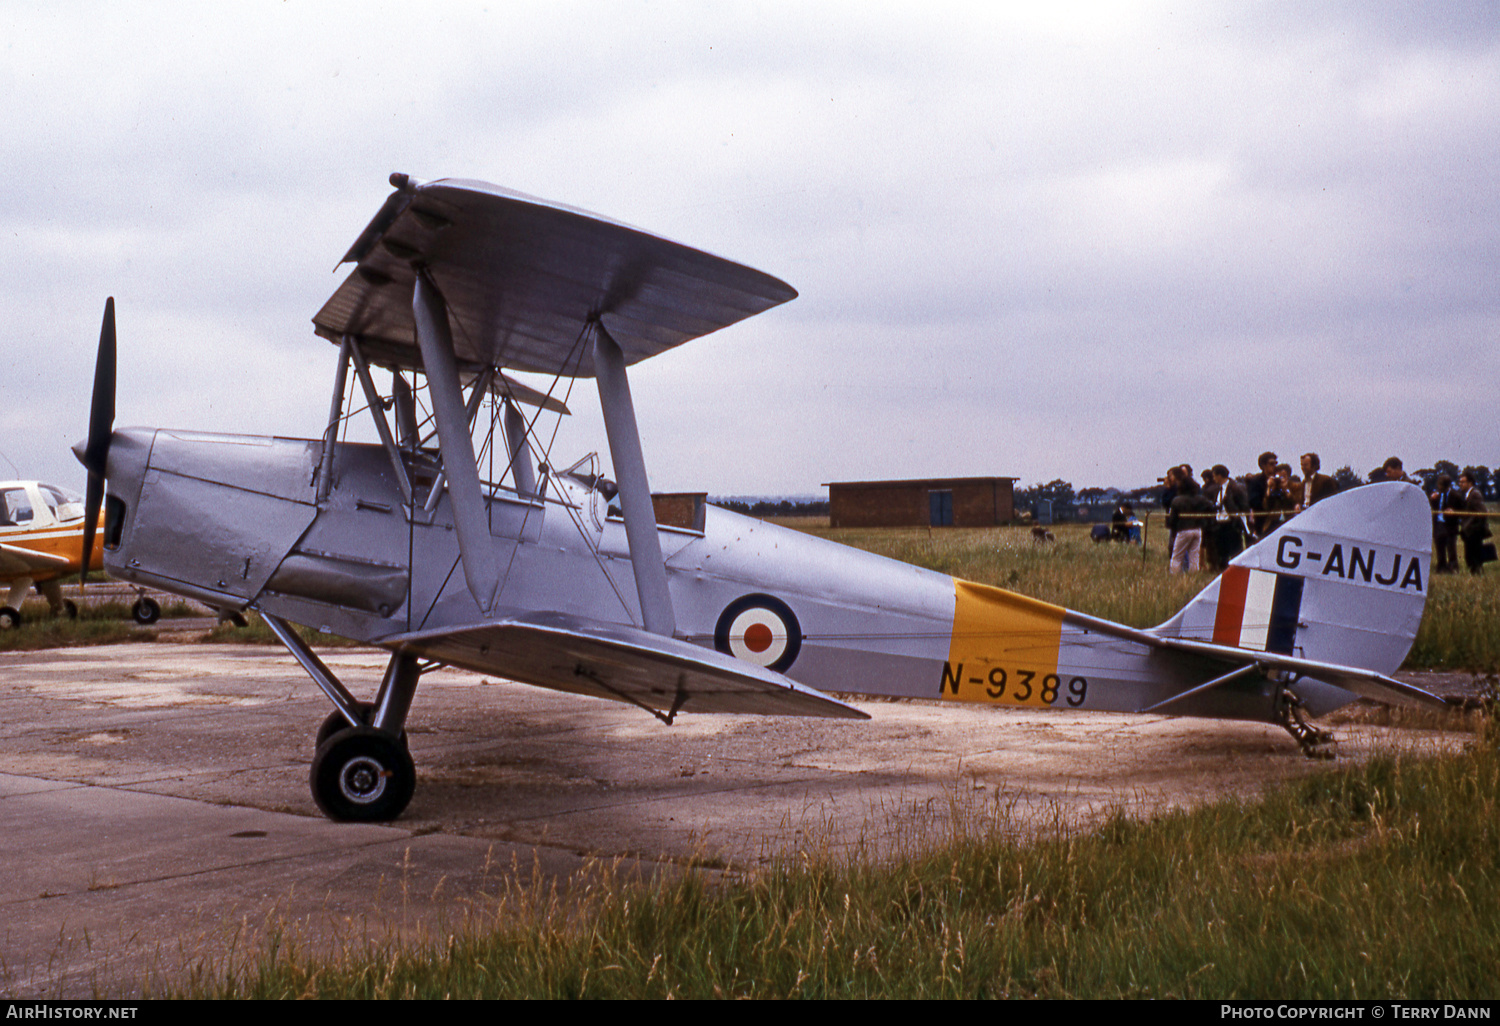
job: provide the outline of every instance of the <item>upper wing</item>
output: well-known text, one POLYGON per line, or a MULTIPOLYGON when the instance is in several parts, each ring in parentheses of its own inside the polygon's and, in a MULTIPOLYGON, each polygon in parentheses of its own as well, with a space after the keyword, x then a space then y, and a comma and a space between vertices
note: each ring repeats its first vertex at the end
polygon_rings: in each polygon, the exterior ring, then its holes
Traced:
POLYGON ((0 543, 0 574, 11 575, 22 575, 40 571, 56 571, 77 564, 65 557, 49 553, 40 552, 17 546, 0 543))
POLYGON ((656 710, 772 714, 867 719, 869 715, 782 675, 695 645, 654 635, 632 627, 601 624, 560 613, 541 612, 460 628, 444 628, 389 637, 380 642, 388 648, 544 687, 626 701, 656 710))
POLYGON ((458 362, 585 377, 594 375, 591 347, 581 343, 586 325, 596 318, 620 346, 629 365, 795 298, 792 287, 769 275, 594 214, 476 181, 444 180, 423 184, 393 175, 398 187, 344 257, 357 267, 313 319, 316 333, 336 342, 344 334, 359 335, 371 359, 388 365, 414 366, 418 360, 412 311, 414 264, 425 268, 446 300, 458 362))

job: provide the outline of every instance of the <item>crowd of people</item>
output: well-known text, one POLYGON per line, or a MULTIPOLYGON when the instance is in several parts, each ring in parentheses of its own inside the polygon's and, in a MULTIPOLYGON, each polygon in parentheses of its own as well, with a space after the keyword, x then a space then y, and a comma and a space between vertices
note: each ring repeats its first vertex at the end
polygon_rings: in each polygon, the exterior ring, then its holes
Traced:
MULTIPOLYGON (((1220 570, 1248 545, 1268 535, 1287 520, 1338 491, 1337 482, 1322 471, 1320 457, 1311 451, 1300 456, 1300 476, 1272 452, 1261 453, 1258 472, 1236 480, 1222 463, 1202 472, 1201 483, 1188 463, 1169 468, 1163 478, 1162 502, 1169 532, 1169 572, 1178 573, 1203 569, 1220 570)), ((1428 497, 1433 510, 1433 544, 1437 573, 1458 573, 1458 540, 1464 542, 1464 564, 1471 574, 1480 574, 1484 563, 1496 557, 1483 496, 1472 477, 1461 473, 1455 483, 1446 473, 1438 477, 1428 497)), ((1382 467, 1386 480, 1423 484, 1405 475, 1401 459, 1391 456, 1382 467)))

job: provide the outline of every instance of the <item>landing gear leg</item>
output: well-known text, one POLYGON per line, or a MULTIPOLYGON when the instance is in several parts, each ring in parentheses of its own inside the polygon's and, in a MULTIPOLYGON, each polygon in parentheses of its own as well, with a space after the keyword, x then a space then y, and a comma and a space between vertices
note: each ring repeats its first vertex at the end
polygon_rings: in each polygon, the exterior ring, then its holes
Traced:
POLYGON ((381 822, 396 819, 407 806, 416 788, 415 765, 407 748, 404 724, 421 673, 437 664, 422 665, 415 657, 399 653, 392 654, 374 704, 357 701, 288 623, 262 609, 261 617, 334 704, 335 710, 320 727, 309 779, 314 801, 329 818, 342 821, 381 822))
POLYGON ((1314 726, 1308 722, 1303 712, 1303 701, 1291 691, 1283 689, 1278 700, 1276 722, 1296 740, 1304 755, 1309 758, 1332 759, 1336 754, 1332 747, 1337 743, 1332 732, 1314 726))
POLYGON ((13 629, 20 626, 23 621, 21 610, 26 597, 32 586, 31 578, 23 578, 13 582, 8 595, 0 604, 0 629, 13 629))
POLYGON ((69 619, 78 619, 78 607, 72 600, 64 598, 61 591, 61 581, 54 579, 49 581, 38 583, 37 590, 47 599, 52 616, 63 616, 69 619))
POLYGON ((333 712, 319 730, 319 742, 310 773, 310 785, 315 802, 329 818, 344 821, 381 822, 396 819, 409 803, 416 786, 415 767, 407 746, 404 724, 422 669, 415 657, 398 653, 392 655, 374 704, 355 703, 355 711, 365 717, 367 725, 348 726, 344 708, 333 712))
POLYGON ((404 723, 421 671, 419 664, 413 657, 396 654, 391 657, 375 702, 354 702, 353 707, 359 718, 359 723, 351 725, 342 709, 336 709, 325 718, 316 735, 316 743, 319 747, 335 733, 351 726, 372 726, 399 721, 394 730, 400 741, 403 745, 407 744, 404 723), (380 720, 381 708, 387 708, 386 720, 380 720))

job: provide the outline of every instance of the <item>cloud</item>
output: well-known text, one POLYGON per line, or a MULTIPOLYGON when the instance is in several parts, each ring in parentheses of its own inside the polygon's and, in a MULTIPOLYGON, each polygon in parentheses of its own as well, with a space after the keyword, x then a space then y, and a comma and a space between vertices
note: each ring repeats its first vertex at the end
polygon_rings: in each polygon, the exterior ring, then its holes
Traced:
MULTIPOLYGON (((0 213, 6 252, 2 449, 28 472, 72 482, 81 476, 66 448, 81 432, 103 296, 120 301, 123 416, 208 429, 317 433, 334 356, 308 321, 341 279, 329 270, 385 197, 387 174, 479 177, 603 213, 769 271, 800 289, 795 303, 636 368, 637 393, 654 484, 719 493, 812 492, 822 480, 955 473, 1136 485, 1181 459, 1245 468, 1261 448, 1321 451, 1327 464, 1373 465, 1396 450, 1414 467, 1432 459, 1500 463, 1490 441, 1439 409, 1500 384, 1495 279, 1500 38, 1484 7, 1370 9, 1364 5, 916 5, 640 4, 316 4, 10 7, 0 13, 9 103, 0 118, 12 172, 0 213)), ((587 383, 559 447, 604 448, 587 383)))

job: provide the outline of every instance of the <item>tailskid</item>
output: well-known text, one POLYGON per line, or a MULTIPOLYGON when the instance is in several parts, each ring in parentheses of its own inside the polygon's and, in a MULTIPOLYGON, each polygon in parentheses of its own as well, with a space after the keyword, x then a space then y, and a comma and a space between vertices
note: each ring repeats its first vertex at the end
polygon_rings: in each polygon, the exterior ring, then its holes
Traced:
POLYGON ((1275 721, 1296 740, 1304 755, 1309 758, 1332 759, 1336 756, 1336 740, 1332 732, 1315 726, 1308 722, 1303 712, 1303 702, 1298 696, 1283 688, 1278 698, 1275 721))

